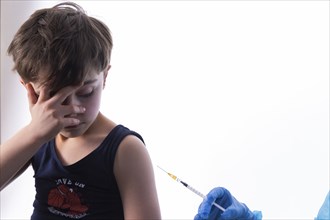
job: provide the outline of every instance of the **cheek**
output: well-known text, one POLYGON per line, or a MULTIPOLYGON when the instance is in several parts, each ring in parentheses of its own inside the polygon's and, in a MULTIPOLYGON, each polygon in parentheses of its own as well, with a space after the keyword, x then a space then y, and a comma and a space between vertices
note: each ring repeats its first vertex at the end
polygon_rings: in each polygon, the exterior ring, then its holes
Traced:
POLYGON ((96 105, 100 103, 95 103, 95 104, 84 107, 86 108, 86 112, 84 113, 84 117, 88 118, 89 119, 94 119, 98 113, 99 111, 99 105, 96 105))
POLYGON ((94 96, 94 97, 83 103, 83 105, 86 109, 85 114, 84 112, 84 117, 88 119, 95 119, 99 111, 101 100, 101 96, 94 96))

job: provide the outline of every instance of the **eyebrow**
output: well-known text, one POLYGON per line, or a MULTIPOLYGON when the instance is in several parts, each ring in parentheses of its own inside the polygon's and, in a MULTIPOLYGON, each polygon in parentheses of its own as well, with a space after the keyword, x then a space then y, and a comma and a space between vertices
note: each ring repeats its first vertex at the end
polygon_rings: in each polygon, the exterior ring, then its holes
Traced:
POLYGON ((93 80, 88 80, 83 83, 83 85, 85 85, 93 83, 98 80, 96 79, 91 79, 93 80))

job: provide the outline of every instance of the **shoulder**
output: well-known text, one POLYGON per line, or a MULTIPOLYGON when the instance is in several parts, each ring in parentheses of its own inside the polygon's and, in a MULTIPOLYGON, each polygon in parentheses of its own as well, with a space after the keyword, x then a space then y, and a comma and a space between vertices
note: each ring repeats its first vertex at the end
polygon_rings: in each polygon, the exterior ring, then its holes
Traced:
POLYGON ((129 168, 129 167, 141 164, 145 159, 149 160, 149 155, 147 150, 143 142, 142 137, 141 139, 139 135, 135 135, 138 133, 130 133, 124 137, 120 143, 117 151, 115 160, 115 164, 120 165, 118 168, 122 169, 129 168))
POLYGON ((127 135, 122 141, 117 151, 114 163, 114 173, 121 195, 125 194, 128 196, 135 193, 130 190, 135 189, 142 189, 149 186, 153 183, 154 179, 154 175, 153 170, 151 159, 147 150, 143 142, 137 137, 133 135, 127 135))
POLYGON ((32 165, 35 165, 35 163, 40 163, 42 159, 43 160, 48 160, 55 155, 53 155, 52 149, 54 145, 54 139, 53 139, 48 142, 43 144, 33 156, 31 159, 32 165))
POLYGON ((142 138, 139 134, 133 131, 122 125, 118 125, 114 130, 114 133, 116 133, 118 146, 116 154, 114 161, 114 172, 116 179, 120 179, 122 175, 120 174, 124 173, 125 181, 128 173, 132 173, 141 172, 141 174, 148 174, 151 164, 151 160, 149 154, 142 138))
POLYGON ((155 183, 152 162, 146 147, 141 139, 135 135, 127 135, 122 141, 118 149, 114 164, 114 174, 117 182, 124 208, 125 218, 138 219, 160 219, 160 212, 155 183), (144 204, 140 204, 142 200, 144 204))

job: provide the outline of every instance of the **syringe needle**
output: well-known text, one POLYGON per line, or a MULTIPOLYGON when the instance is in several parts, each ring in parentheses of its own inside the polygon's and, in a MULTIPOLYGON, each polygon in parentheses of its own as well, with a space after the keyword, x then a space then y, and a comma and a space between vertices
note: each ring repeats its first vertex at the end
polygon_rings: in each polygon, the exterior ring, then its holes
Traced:
MULTIPOLYGON (((187 188, 204 199, 206 198, 206 196, 197 190, 181 180, 174 175, 166 171, 157 165, 158 167, 159 168, 170 176, 170 177, 178 182, 179 182, 187 188)), ((222 211, 225 211, 225 209, 221 206, 218 204, 214 202, 211 204, 215 206, 218 208, 222 211)))
POLYGON ((157 167, 166 173, 173 179, 179 182, 181 181, 174 175, 166 171, 159 166, 157 164, 157 167))

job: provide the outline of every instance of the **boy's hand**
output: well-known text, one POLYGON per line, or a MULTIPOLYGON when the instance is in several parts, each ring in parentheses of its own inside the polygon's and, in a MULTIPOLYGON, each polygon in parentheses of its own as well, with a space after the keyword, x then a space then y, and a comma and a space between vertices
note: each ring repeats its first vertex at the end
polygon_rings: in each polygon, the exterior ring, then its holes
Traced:
POLYGON ((66 98, 74 92, 77 87, 69 86, 70 87, 65 87, 59 91, 51 97, 44 86, 40 90, 39 98, 36 94, 31 84, 29 82, 26 86, 28 94, 29 106, 32 119, 29 125, 37 139, 38 138, 42 138, 45 142, 56 136, 63 128, 70 126, 78 125, 81 122, 78 118, 70 117, 70 115, 80 114, 84 112, 85 108, 81 106, 71 105, 64 105, 63 103, 66 98))

